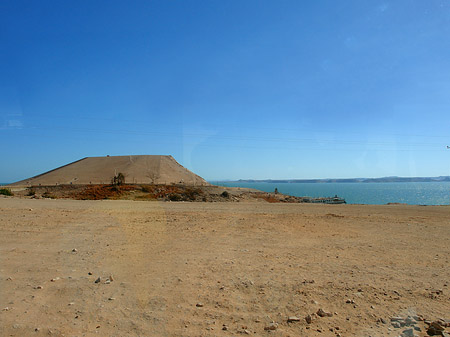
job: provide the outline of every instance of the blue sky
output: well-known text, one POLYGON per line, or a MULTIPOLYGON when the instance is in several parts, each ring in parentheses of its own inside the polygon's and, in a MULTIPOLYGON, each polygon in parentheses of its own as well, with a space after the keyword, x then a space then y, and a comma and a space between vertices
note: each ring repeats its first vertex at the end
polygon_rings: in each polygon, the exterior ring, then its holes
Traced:
POLYGON ((429 176, 450 175, 450 110, 450 2, 442 0, 350 1, 68 1, 4 1, 0 5, 0 181, 9 182, 35 175, 86 156, 138 154, 170 154, 182 164, 207 179, 330 178, 398 176, 429 176))

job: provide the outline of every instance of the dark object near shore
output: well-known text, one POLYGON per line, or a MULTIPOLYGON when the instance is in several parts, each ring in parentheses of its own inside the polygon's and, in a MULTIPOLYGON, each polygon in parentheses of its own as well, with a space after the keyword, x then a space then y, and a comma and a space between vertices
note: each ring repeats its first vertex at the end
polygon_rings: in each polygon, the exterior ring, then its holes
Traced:
POLYGON ((341 198, 336 195, 334 197, 322 198, 304 198, 304 202, 311 203, 315 203, 334 204, 346 204, 346 203, 345 199, 341 198))

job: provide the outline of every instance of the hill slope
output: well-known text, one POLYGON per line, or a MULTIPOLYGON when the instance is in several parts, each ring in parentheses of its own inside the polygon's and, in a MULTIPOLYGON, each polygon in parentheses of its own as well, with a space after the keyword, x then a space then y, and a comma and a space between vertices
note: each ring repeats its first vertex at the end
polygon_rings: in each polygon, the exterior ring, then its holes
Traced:
POLYGON ((126 179, 126 183, 134 183, 177 184, 182 183, 188 185, 209 185, 204 179, 185 168, 176 161, 172 156, 152 155, 135 155, 131 156, 117 156, 95 157, 87 157, 36 176, 13 183, 12 186, 17 186, 22 185, 29 186, 46 185, 69 184, 106 184, 110 183, 115 174, 120 172, 124 174, 126 179))

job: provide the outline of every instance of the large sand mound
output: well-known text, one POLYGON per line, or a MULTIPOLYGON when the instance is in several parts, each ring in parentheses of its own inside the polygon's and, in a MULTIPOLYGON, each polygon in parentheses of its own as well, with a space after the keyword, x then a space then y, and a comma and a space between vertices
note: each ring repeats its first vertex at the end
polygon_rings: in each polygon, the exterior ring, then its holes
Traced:
POLYGON ((27 186, 69 184, 108 184, 114 176, 120 172, 124 174, 127 183, 137 183, 170 184, 203 185, 209 185, 204 179, 185 168, 176 161, 172 156, 152 155, 137 155, 133 156, 117 156, 95 157, 87 157, 66 165, 33 177, 11 184, 14 186, 19 186, 23 185, 27 186))

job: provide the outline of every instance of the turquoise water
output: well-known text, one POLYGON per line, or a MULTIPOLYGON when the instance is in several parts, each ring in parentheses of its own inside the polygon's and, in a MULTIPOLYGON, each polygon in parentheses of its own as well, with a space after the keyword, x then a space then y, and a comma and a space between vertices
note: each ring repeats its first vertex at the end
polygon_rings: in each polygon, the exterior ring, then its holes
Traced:
POLYGON ((267 192, 272 192, 277 188, 280 193, 296 196, 323 197, 330 197, 336 195, 345 199, 350 204, 371 204, 404 203, 414 205, 449 205, 450 201, 450 182, 414 182, 392 183, 260 183, 238 182, 222 182, 212 181, 213 184, 223 186, 253 188, 267 192))

